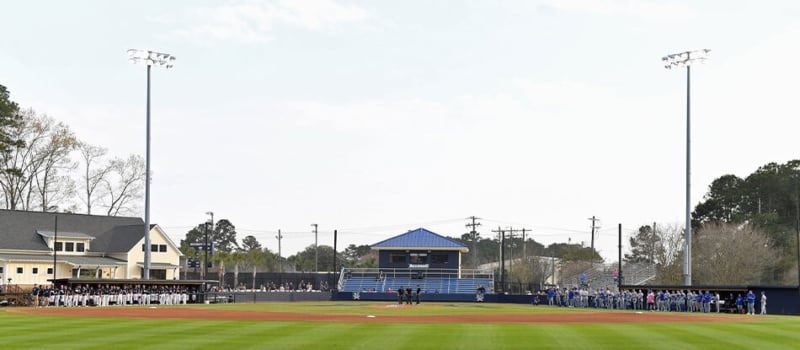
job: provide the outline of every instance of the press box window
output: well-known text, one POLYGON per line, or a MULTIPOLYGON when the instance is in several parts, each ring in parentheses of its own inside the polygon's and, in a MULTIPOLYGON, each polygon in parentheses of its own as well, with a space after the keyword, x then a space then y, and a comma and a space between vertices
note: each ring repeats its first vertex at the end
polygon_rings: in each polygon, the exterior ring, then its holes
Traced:
POLYGON ((406 262, 406 258, 405 254, 390 254, 390 263, 395 264, 401 263, 405 263, 406 262))
POLYGON ((449 260, 448 258, 448 254, 432 254, 431 257, 431 263, 434 264, 447 264, 449 260))
POLYGON ((427 262, 427 254, 425 253, 411 253, 410 256, 410 264, 426 264, 427 262))

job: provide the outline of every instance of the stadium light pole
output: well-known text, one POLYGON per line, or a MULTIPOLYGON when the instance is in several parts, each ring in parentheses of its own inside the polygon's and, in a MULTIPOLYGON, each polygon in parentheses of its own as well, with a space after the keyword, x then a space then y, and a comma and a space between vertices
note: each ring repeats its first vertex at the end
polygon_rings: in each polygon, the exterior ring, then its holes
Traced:
POLYGON ((318 272, 318 224, 312 224, 310 225, 314 227, 315 241, 315 272, 318 272))
POLYGON ((690 120, 691 110, 690 87, 691 65, 698 63, 702 63, 709 58, 710 49, 703 49, 699 50, 688 51, 667 55, 662 58, 666 69, 682 68, 686 67, 686 81, 687 85, 686 94, 686 176, 686 191, 685 195, 686 199, 685 210, 685 238, 684 261, 684 282, 686 286, 691 286, 691 197, 690 193, 691 183, 691 149, 690 145, 691 135, 690 120))
POLYGON ((150 74, 151 66, 157 66, 167 68, 172 68, 176 57, 169 54, 154 52, 149 50, 133 49, 127 50, 129 61, 135 64, 140 63, 146 64, 147 68, 147 92, 146 115, 146 161, 145 194, 145 211, 144 234, 144 262, 142 279, 148 280, 149 276, 151 252, 150 243, 150 208, 149 204, 150 200, 150 104, 150 74))
MULTIPOLYGON (((207 279, 208 265, 208 256, 212 250, 209 247, 208 237, 209 229, 209 223, 207 223, 205 232, 204 255, 204 264, 203 268, 204 274, 203 273, 204 279, 207 279)), ((210 216, 210 230, 213 231, 214 229, 214 213, 210 211, 205 213, 210 216)))

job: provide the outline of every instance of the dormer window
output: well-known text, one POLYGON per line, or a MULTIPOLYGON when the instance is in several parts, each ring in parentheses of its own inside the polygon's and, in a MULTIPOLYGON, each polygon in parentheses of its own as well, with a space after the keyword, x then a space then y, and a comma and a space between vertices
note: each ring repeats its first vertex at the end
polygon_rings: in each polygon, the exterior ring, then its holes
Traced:
POLYGON ((75 251, 78 252, 84 252, 85 250, 85 243, 79 243, 81 242, 77 243, 76 242, 76 247, 75 251))
POLYGON ((63 251, 63 242, 55 242, 55 246, 54 250, 57 251, 63 251))
POLYGON ((68 252, 73 252, 74 250, 74 243, 72 242, 66 242, 65 245, 65 251, 68 252))

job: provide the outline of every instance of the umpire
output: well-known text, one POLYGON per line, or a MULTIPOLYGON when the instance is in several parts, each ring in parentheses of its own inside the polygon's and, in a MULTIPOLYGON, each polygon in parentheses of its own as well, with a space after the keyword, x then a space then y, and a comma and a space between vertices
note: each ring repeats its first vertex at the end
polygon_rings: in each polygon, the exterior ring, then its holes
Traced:
POLYGON ((403 287, 404 286, 400 286, 400 287, 397 292, 398 298, 398 304, 402 305, 403 303, 403 296, 405 291, 403 287))

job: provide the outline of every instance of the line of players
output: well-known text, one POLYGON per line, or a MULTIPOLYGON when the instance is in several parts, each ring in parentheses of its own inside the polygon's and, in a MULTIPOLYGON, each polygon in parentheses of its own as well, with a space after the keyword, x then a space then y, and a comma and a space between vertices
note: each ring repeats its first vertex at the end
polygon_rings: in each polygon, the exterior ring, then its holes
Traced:
POLYGON ((608 289, 604 290, 598 289, 591 291, 585 288, 555 289, 550 288, 547 292, 548 305, 555 306, 631 310, 670 311, 685 312, 711 312, 714 304, 714 311, 720 312, 720 294, 713 294, 709 291, 677 290, 673 291, 663 290, 658 291, 650 290, 646 292, 639 290, 633 290, 613 291, 608 289))
POLYGON ((177 285, 160 285, 156 286, 138 285, 107 285, 76 285, 71 288, 64 285, 58 287, 34 285, 31 294, 33 306, 41 307, 50 306, 76 307, 95 306, 149 305, 153 304, 170 305, 185 304, 196 301, 196 289, 177 285))

